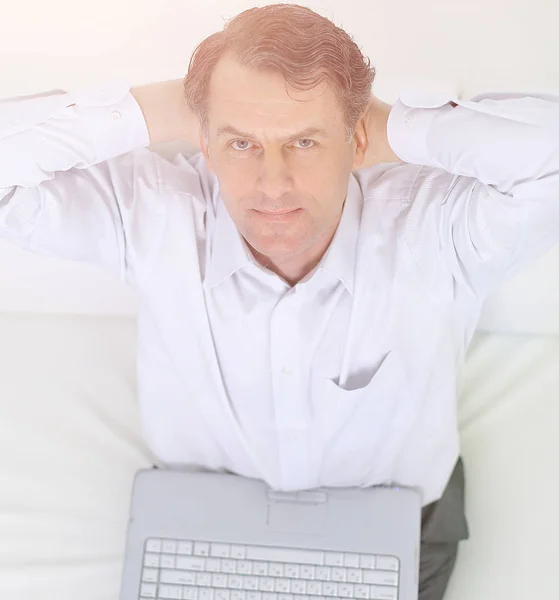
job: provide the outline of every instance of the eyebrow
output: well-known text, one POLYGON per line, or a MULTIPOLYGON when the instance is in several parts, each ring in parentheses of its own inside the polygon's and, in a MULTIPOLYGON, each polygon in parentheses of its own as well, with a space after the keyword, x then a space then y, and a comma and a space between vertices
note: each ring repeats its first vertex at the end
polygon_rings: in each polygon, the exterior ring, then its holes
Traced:
MULTIPOLYGON (((315 136, 327 138, 328 136, 327 132, 323 129, 315 127, 309 127, 296 133, 285 136, 281 139, 284 141, 294 139, 301 139, 312 136, 315 136)), ((229 125, 221 127, 217 131, 217 137, 230 134, 244 138, 256 138, 253 134, 237 130, 235 127, 229 125)))

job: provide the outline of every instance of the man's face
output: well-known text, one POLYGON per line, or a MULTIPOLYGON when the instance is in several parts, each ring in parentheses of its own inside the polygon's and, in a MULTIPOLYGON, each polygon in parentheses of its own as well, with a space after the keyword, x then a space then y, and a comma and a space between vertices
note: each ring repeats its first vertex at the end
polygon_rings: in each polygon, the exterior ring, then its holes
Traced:
POLYGON ((287 261, 311 255, 314 250, 327 247, 337 227, 346 195, 350 173, 362 164, 363 152, 354 141, 348 145, 342 110, 333 92, 325 83, 306 92, 290 90, 292 98, 287 95, 285 80, 279 73, 250 70, 227 58, 223 58, 216 66, 211 79, 209 93, 209 147, 201 136, 201 145, 209 168, 217 177, 223 202, 241 234, 256 251, 273 261, 287 261))

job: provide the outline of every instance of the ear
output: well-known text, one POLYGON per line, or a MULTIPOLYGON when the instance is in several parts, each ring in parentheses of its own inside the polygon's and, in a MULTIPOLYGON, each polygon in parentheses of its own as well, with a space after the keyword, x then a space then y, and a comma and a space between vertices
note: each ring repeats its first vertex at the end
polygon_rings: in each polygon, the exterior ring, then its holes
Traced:
POLYGON ((353 142, 354 150, 352 170, 356 170, 363 166, 369 143, 366 124, 366 118, 368 114, 368 110, 366 110, 362 118, 358 122, 355 129, 353 142))
POLYGON ((215 174, 215 170, 214 170, 210 155, 210 151, 209 146, 206 141, 206 138, 202 129, 200 127, 199 134, 200 147, 206 161, 208 169, 211 173, 215 174))

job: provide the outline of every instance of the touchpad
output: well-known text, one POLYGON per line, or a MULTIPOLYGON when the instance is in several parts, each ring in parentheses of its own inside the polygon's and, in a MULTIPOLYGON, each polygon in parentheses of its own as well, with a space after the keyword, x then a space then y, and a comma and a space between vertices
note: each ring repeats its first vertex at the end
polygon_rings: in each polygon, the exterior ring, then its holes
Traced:
POLYGON ((276 531, 281 531, 298 533, 319 534, 323 533, 326 521, 327 511, 327 503, 317 504, 294 502, 287 501, 285 502, 276 502, 268 504, 268 518, 267 523, 269 528, 276 531))

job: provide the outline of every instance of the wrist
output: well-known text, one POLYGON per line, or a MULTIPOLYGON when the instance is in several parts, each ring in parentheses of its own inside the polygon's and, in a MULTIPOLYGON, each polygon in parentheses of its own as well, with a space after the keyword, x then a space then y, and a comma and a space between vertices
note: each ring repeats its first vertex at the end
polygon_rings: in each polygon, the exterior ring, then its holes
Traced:
POLYGON ((175 140, 187 141, 190 146, 199 147, 199 124, 198 120, 186 104, 183 93, 183 79, 176 79, 132 88, 131 92, 143 113, 148 129, 150 137, 150 144, 155 144, 175 140))
POLYGON ((365 167, 380 163, 403 162, 394 152, 389 144, 387 130, 388 118, 392 109, 391 105, 383 102, 374 96, 372 96, 370 106, 365 118, 368 143, 368 147, 363 167, 365 167))

